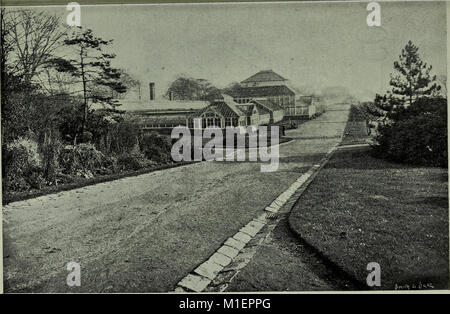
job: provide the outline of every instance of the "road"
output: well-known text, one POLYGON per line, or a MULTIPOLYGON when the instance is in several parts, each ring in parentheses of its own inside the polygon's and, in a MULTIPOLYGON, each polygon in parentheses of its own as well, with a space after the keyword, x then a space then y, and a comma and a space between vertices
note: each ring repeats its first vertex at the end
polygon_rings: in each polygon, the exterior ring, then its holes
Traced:
POLYGON ((297 129, 287 131, 287 135, 295 140, 280 146, 280 165, 277 172, 260 172, 260 164, 256 162, 205 162, 159 171, 8 204, 3 209, 4 267, 4 292, 145 292, 172 291, 176 283, 211 255, 228 237, 236 232, 289 186, 314 163, 339 141, 345 127, 349 106, 342 105, 333 110, 329 110, 317 119, 304 123, 297 129), (68 287, 65 279, 69 273, 65 266, 72 261, 81 265, 81 287, 68 287))

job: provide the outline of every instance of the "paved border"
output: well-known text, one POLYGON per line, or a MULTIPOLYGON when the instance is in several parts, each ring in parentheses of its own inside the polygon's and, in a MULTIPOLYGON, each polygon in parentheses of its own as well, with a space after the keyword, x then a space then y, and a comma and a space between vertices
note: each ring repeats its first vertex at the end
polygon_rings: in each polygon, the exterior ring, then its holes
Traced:
MULTIPOLYGON (((334 153, 342 143, 345 133, 338 136, 339 140, 325 155, 320 161, 312 166, 307 172, 303 174, 286 190, 282 193, 264 209, 262 214, 260 214, 243 227, 234 235, 226 240, 221 247, 206 260, 180 281, 177 284, 174 291, 179 293, 192 292, 224 291, 233 279, 249 262, 253 257, 257 249, 271 233, 281 219, 277 219, 274 223, 270 224, 268 219, 275 218, 282 208, 284 213, 289 213, 302 194, 318 173, 326 164, 334 153), (246 247, 251 240, 257 240, 256 244, 247 251, 246 247), (265 235, 259 239, 257 237, 262 229, 265 229, 265 235), (238 264, 235 268, 227 267, 233 264, 238 264), (286 207, 287 203, 290 203, 287 209, 282 207, 286 207)), ((347 119, 346 124, 350 113, 348 109, 347 119)))

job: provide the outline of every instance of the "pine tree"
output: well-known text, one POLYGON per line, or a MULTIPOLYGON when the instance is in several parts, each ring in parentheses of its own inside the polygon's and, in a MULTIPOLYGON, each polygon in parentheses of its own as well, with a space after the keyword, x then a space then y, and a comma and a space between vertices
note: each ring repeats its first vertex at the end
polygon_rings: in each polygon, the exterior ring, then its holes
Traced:
POLYGON ((431 76, 430 72, 432 68, 422 61, 418 52, 419 48, 412 43, 412 41, 408 41, 406 45, 402 50, 399 60, 394 62, 394 67, 395 73, 391 73, 389 85, 393 88, 384 95, 377 94, 373 102, 373 105, 367 108, 371 116, 383 118, 384 123, 401 119, 406 107, 410 106, 418 99, 425 96, 436 96, 442 87, 436 83, 436 76, 431 76))
POLYGON ((74 58, 69 59, 59 58, 53 59, 51 63, 57 71, 69 73, 76 78, 82 89, 74 92, 75 93, 82 92, 83 98, 83 117, 79 134, 83 135, 89 111, 89 101, 104 103, 114 107, 118 104, 114 98, 114 92, 118 93, 122 93, 126 92, 126 87, 121 81, 121 70, 111 67, 111 59, 115 58, 114 54, 103 53, 103 47, 110 44, 113 40, 106 40, 94 36, 91 28, 83 31, 79 27, 79 31, 75 32, 68 38, 64 40, 64 44, 74 49, 74 58), (105 87, 110 89, 112 93, 104 93, 105 87))
POLYGON ((394 62, 394 68, 397 72, 391 75, 390 84, 392 87, 392 98, 399 102, 399 105, 407 103, 411 105, 418 97, 431 95, 440 90, 440 86, 435 83, 436 79, 436 76, 431 76, 430 74, 432 67, 423 62, 420 57, 418 52, 419 48, 412 43, 412 41, 408 41, 407 45, 402 50, 399 60, 394 62))

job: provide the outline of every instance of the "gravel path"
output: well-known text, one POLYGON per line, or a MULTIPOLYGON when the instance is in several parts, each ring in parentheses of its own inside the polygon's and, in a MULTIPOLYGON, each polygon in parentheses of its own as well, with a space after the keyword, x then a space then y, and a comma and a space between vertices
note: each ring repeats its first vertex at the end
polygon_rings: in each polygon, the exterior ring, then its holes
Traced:
POLYGON ((298 129, 287 131, 287 136, 297 139, 280 147, 280 165, 277 172, 260 173, 260 164, 255 162, 204 162, 127 178, 8 204, 3 209, 4 267, 5 292, 134 292, 171 291, 177 282, 214 252, 228 237, 236 232, 291 184, 338 141, 344 129, 348 106, 343 106, 344 111, 329 111, 317 119, 303 124, 298 129), (66 264, 72 261, 81 264, 81 287, 68 287, 66 283, 66 264))

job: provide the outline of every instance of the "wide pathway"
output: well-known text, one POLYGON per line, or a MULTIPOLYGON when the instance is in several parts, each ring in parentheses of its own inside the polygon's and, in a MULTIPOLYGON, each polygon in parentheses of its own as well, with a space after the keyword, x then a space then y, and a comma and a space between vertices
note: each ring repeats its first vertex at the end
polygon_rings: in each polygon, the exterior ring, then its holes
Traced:
POLYGON ((235 233, 322 157, 340 138, 345 127, 349 106, 344 105, 328 111, 317 119, 304 123, 297 129, 287 131, 287 135, 295 140, 280 146, 280 164, 277 172, 260 172, 260 162, 205 162, 159 171, 8 204, 3 209, 4 274, 5 292, 139 292, 172 291, 178 281, 207 258, 231 235, 235 233), (70 287, 66 285, 67 263, 74 261, 81 265, 81 287, 70 287))

